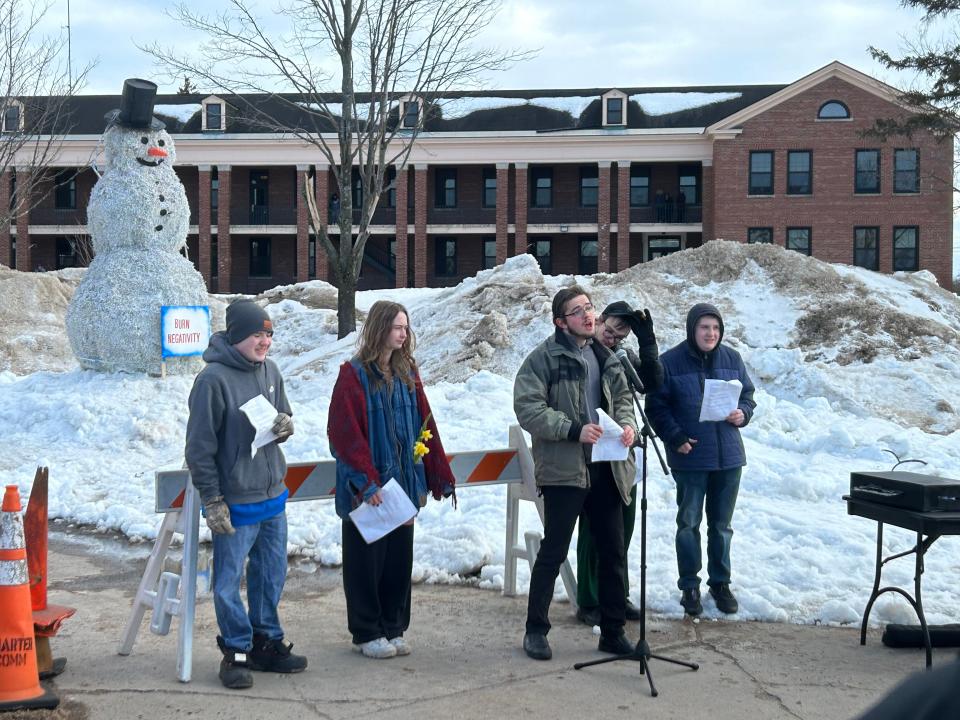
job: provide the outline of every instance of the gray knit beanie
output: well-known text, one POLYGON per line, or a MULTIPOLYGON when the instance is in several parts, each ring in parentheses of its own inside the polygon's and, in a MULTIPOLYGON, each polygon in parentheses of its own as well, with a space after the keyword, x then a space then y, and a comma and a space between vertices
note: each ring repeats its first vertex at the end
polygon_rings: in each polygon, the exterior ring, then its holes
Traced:
POLYGON ((226 308, 226 334, 229 343, 233 345, 241 342, 254 333, 264 331, 273 334, 273 325, 267 312, 253 301, 248 299, 241 299, 233 302, 226 308))

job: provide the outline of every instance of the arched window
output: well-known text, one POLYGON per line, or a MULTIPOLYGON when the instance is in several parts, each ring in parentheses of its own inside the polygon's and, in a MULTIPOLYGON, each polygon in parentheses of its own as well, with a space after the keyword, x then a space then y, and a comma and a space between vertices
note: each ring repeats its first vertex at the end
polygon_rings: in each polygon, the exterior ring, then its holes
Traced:
POLYGON ((850 111, 844 103, 835 100, 831 100, 823 104, 818 111, 818 119, 825 119, 829 120, 840 119, 850 119, 850 111))

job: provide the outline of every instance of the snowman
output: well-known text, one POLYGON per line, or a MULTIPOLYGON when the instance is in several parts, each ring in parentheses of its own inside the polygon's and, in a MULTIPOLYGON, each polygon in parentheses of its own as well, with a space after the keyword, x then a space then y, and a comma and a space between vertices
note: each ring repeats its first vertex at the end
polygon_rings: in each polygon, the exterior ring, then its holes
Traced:
MULTIPOLYGON (((208 305, 208 296, 203 278, 180 252, 185 245, 189 226, 189 207, 184 189, 173 168, 176 157, 175 146, 163 123, 152 116, 157 86, 147 80, 129 79, 125 82, 120 109, 107 113, 103 139, 107 167, 92 192, 88 208, 88 221, 95 257, 74 294, 66 315, 67 332, 74 353, 83 367, 96 370, 158 373, 161 361, 160 308, 164 305, 208 305)), ((172 363, 169 372, 195 373, 202 363, 196 359, 172 363)))

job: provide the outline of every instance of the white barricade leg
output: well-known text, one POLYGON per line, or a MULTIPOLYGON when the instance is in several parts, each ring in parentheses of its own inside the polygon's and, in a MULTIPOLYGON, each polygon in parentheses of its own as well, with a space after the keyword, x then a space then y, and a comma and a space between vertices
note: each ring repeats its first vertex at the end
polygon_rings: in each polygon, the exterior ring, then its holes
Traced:
MULTIPOLYGON (((526 559, 532 571, 540 544, 540 533, 529 532, 524 535, 525 545, 519 545, 519 524, 520 500, 527 500, 534 503, 542 524, 544 519, 544 507, 542 497, 538 494, 534 477, 534 465, 532 456, 520 426, 514 425, 509 430, 510 446, 517 450, 523 483, 509 484, 507 495, 506 523, 505 564, 503 595, 514 596, 517 591, 517 564, 520 559, 526 559)), ((577 608, 577 579, 567 558, 560 568, 560 575, 571 604, 576 612, 577 608)))
POLYGON ((134 599, 130 617, 122 637, 118 651, 119 655, 129 655, 132 649, 146 610, 154 607, 157 595, 156 591, 165 560, 173 535, 177 528, 181 513, 180 511, 171 511, 165 514, 156 540, 134 599))
POLYGON ((185 683, 190 681, 192 672, 192 645, 195 614, 199 534, 200 500, 198 493, 191 483, 187 487, 184 503, 182 532, 184 537, 180 590, 178 640, 177 676, 180 681, 185 683))

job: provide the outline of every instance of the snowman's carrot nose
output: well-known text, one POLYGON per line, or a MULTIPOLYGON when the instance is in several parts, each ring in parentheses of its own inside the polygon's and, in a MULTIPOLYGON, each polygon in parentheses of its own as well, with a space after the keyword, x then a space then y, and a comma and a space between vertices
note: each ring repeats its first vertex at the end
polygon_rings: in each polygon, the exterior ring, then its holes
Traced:
POLYGON ((155 157, 167 157, 168 153, 164 150, 158 147, 150 147, 147 152, 148 156, 155 157))

